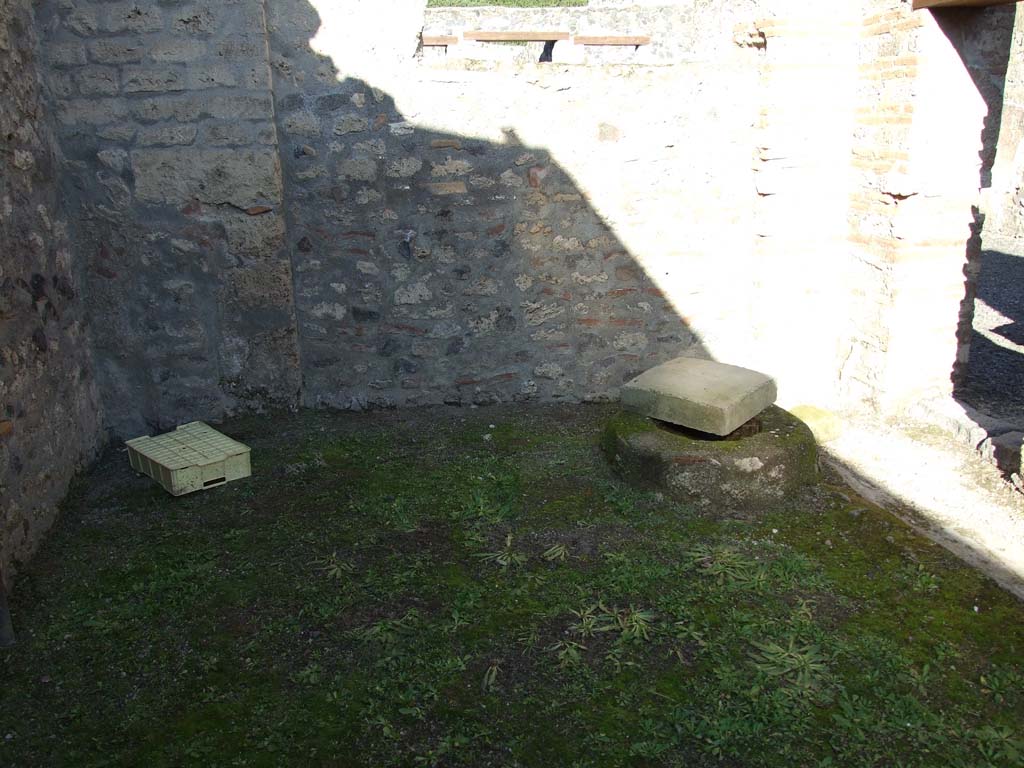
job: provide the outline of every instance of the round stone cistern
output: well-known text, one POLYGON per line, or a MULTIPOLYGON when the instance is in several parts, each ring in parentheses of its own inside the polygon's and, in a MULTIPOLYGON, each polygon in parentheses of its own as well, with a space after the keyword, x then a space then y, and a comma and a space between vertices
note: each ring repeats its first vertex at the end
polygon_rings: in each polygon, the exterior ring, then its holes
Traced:
POLYGON ((618 472, 628 480, 657 488, 677 499, 705 506, 760 507, 777 501, 800 486, 815 482, 818 474, 817 449, 811 430, 797 418, 773 404, 777 392, 771 378, 754 371, 696 358, 680 358, 643 373, 623 388, 621 398, 623 409, 608 421, 602 437, 603 450, 618 472))

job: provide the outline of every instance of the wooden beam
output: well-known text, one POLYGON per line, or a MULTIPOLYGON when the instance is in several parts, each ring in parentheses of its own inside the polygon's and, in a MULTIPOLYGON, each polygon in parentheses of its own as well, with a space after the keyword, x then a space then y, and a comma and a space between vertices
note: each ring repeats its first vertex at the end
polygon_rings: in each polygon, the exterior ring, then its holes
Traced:
POLYGON ((496 42, 541 42, 567 40, 571 37, 568 32, 522 31, 504 31, 496 32, 475 30, 464 32, 463 36, 465 40, 496 42))
POLYGON ((459 38, 455 36, 443 35, 422 35, 422 45, 425 47, 446 46, 458 44, 459 38))
POLYGON ((581 45, 598 46, 635 46, 646 45, 651 42, 651 37, 644 35, 614 35, 594 36, 576 35, 573 39, 575 44, 581 45))
POLYGON ((1011 4, 1015 2, 1019 2, 1022 0, 913 0, 913 10, 918 10, 931 8, 950 7, 978 7, 1011 4))

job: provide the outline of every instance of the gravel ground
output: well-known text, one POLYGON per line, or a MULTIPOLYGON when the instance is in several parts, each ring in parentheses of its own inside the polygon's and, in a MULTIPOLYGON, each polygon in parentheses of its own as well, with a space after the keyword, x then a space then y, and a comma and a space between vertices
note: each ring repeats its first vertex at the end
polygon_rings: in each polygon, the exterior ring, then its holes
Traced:
POLYGON ((1003 421, 1024 425, 1024 242, 985 237, 976 303, 970 359, 965 377, 955 394, 958 400, 1003 421))

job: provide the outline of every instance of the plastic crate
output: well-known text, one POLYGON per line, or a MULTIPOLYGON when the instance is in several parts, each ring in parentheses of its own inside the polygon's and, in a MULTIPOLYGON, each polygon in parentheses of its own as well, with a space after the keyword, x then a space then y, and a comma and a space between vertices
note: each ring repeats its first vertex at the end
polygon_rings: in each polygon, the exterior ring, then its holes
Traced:
POLYGON ((133 469, 152 478, 174 496, 211 488, 251 475, 250 448, 220 433, 202 422, 197 421, 180 426, 174 431, 154 437, 144 436, 127 441, 129 460, 133 469))

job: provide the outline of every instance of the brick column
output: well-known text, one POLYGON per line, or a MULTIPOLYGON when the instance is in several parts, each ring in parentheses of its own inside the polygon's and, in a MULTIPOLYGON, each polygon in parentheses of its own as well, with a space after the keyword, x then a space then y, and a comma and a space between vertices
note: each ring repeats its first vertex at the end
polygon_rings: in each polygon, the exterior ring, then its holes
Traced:
POLYGON ((849 238, 858 267, 852 284, 858 327, 850 339, 842 374, 844 393, 849 402, 867 402, 886 413, 894 413, 924 395, 951 392, 951 373, 957 354, 957 324, 964 291, 963 270, 979 186, 981 134, 987 109, 960 57, 929 11, 912 12, 908 3, 873 3, 879 12, 864 19, 862 30, 859 102, 852 161, 856 176, 850 199, 849 238))

